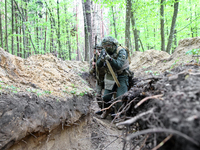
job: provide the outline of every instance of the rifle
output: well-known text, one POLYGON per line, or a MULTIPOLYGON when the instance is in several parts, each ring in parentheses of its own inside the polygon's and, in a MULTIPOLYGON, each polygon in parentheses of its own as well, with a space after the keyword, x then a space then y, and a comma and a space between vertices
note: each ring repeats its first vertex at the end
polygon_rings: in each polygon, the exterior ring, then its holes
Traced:
MULTIPOLYGON (((115 74, 115 73, 112 68, 108 60, 106 60, 106 64, 112 76, 118 87, 120 87, 120 84, 115 74)), ((103 55, 104 59, 106 55, 107 55, 104 51, 103 55)))
POLYGON ((97 49, 96 51, 97 47, 97 34, 95 37, 95 47, 96 53, 94 55, 94 59, 96 60, 95 63, 96 77, 97 80, 98 78, 98 71, 96 63, 97 61, 98 56, 97 55, 97 49))

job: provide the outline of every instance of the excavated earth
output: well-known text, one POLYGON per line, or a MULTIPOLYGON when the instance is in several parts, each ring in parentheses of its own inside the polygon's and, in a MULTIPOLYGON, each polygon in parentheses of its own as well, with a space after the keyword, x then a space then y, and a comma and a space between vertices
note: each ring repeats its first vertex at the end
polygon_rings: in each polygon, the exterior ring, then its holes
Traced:
POLYGON ((130 70, 134 71, 134 86, 126 93, 122 96, 123 108, 119 113, 125 114, 126 119, 114 124, 110 117, 103 120, 93 113, 99 109, 95 100, 95 79, 88 74, 89 65, 87 62, 75 61, 63 61, 50 54, 29 56, 31 57, 24 59, 11 55, 0 48, 0 149, 3 150, 68 150, 84 150, 103 149, 107 150, 120 149, 141 149, 145 150, 149 149, 176 150, 196 150, 200 149, 200 70, 197 60, 191 55, 186 55, 186 51, 194 49, 200 49, 200 37, 180 40, 178 46, 172 55, 156 50, 148 50, 144 52, 134 52, 131 58, 130 70), (124 129, 118 130, 117 126, 124 129))

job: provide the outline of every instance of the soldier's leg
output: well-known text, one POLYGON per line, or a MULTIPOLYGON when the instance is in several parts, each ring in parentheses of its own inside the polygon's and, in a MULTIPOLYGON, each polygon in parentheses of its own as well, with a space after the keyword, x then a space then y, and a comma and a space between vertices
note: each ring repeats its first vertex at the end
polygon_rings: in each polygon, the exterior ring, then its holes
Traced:
POLYGON ((102 105, 103 101, 101 96, 102 94, 102 86, 98 84, 98 80, 96 83, 96 90, 97 92, 96 99, 99 107, 102 109, 102 105))
MULTIPOLYGON (((111 101, 113 94, 114 90, 109 90, 105 89, 104 92, 103 101, 104 99, 104 108, 105 108, 109 107, 111 103, 108 103, 111 101)), ((105 110, 101 116, 102 119, 105 119, 111 112, 112 114, 113 109, 111 108, 109 109, 106 110, 106 112, 105 110)))
MULTIPOLYGON (((123 77, 119 77, 120 87, 117 88, 116 98, 117 97, 118 99, 122 99, 119 97, 128 91, 128 83, 129 85, 128 80, 128 76, 121 76, 123 77)), ((119 110, 120 106, 121 108, 122 102, 120 102, 116 104, 116 109, 119 110)))
POLYGON ((113 94, 113 90, 109 90, 105 89, 104 92, 103 101, 105 102, 104 107, 104 108, 109 107, 110 104, 107 103, 111 100, 113 94))

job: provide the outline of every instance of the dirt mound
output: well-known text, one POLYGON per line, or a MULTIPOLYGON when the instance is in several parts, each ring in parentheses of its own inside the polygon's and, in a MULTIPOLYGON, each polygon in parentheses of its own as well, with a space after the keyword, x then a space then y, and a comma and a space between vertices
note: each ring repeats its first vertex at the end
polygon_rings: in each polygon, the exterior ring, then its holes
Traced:
POLYGON ((149 73, 152 74, 160 74, 168 70, 170 70, 177 66, 185 64, 191 62, 195 62, 195 58, 191 57, 193 56, 191 55, 186 54, 187 51, 200 48, 200 38, 198 37, 194 37, 196 38, 190 38, 184 39, 179 41, 179 44, 172 55, 170 55, 167 53, 162 51, 154 50, 148 50, 144 52, 134 52, 131 58, 132 61, 130 65, 130 69, 135 72, 136 77, 148 75, 149 73))
MULTIPOLYGON (((80 77, 84 72, 88 71, 89 66, 87 62, 69 61, 63 61, 55 57, 51 54, 41 55, 35 55, 25 59, 20 58, 10 54, 1 49, 0 50, 0 127, 1 125, 0 134, 0 149, 4 150, 9 149, 12 145, 13 149, 25 149, 29 146, 29 149, 59 149, 55 141, 59 142, 59 137, 49 140, 50 136, 56 137, 57 134, 62 135, 60 132, 63 131, 71 133, 71 134, 64 136, 65 139, 70 138, 75 140, 71 128, 78 122, 84 126, 88 125, 87 119, 90 113, 90 107, 93 97, 93 89, 90 88, 87 82, 80 77), (55 132, 59 130, 59 133, 55 132)), ((73 148, 74 145, 64 143, 60 143, 59 147, 66 147, 73 148)), ((84 143, 77 145, 79 147, 89 147, 84 143)), ((81 131, 82 126, 80 126, 81 131)))
POLYGON ((45 94, 50 94, 62 97, 68 97, 74 95, 83 95, 86 93, 92 93, 93 91, 88 85, 88 83, 83 80, 80 76, 82 73, 88 71, 89 66, 87 62, 73 61, 63 61, 59 59, 51 54, 41 55, 37 55, 31 56, 26 59, 21 58, 10 54, 6 52, 2 49, 0 49, 0 60, 1 58, 0 67, 1 72, 0 76, 0 80, 9 85, 13 85, 15 87, 20 89, 16 90, 29 91, 34 92, 40 94, 38 95, 45 94))
POLYGON ((155 67, 156 63, 161 60, 163 59, 167 59, 171 56, 168 53, 161 51, 150 49, 152 50, 148 50, 144 52, 141 52, 135 51, 131 57, 131 61, 130 68, 132 71, 144 68, 153 67, 155 67))

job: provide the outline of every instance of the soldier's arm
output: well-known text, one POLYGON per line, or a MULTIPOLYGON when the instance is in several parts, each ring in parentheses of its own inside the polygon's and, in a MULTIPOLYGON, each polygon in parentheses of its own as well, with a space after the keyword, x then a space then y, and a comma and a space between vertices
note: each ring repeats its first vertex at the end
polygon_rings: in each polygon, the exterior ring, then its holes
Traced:
POLYGON ((125 62, 127 58, 127 54, 125 49, 121 49, 118 54, 118 55, 117 59, 112 59, 110 62, 111 66, 117 70, 121 69, 125 62))

